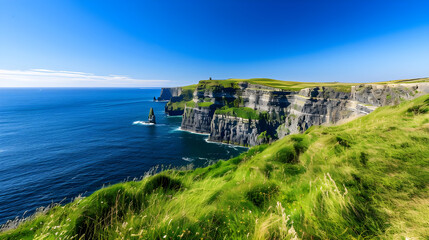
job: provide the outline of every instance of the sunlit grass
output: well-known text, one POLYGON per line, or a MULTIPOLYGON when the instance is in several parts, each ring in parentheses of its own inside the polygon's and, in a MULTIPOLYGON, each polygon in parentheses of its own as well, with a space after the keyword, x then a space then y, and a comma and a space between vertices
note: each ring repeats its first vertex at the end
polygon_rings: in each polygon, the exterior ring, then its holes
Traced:
POLYGON ((210 239, 360 239, 367 238, 400 239, 404 238, 428 239, 427 218, 429 211, 429 168, 429 113, 423 109, 429 108, 429 95, 392 107, 382 107, 370 114, 343 125, 328 127, 312 127, 303 134, 288 136, 269 145, 257 146, 235 158, 206 167, 192 170, 168 170, 154 176, 147 177, 140 181, 117 184, 100 190, 85 198, 80 198, 64 206, 56 206, 46 212, 41 212, 16 228, 0 234, 0 239, 210 239))

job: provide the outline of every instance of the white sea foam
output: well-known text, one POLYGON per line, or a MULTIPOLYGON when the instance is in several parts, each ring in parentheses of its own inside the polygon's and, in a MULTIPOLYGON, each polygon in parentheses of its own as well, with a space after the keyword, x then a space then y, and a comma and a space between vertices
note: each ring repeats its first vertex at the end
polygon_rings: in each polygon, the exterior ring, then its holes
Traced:
MULTIPOLYGON (((180 127, 176 128, 169 130, 169 133, 173 133, 179 131, 180 131, 180 127)), ((180 138, 180 137, 179 136, 179 138, 180 138)))
POLYGON ((225 145, 231 148, 237 149, 238 148, 244 148, 249 149, 249 147, 246 147, 232 144, 219 142, 211 141, 210 142, 208 138, 207 138, 204 140, 208 143, 223 145, 225 145))
POLYGON ((188 132, 189 133, 199 135, 203 135, 207 136, 211 134, 202 133, 198 133, 186 130, 184 130, 179 127, 177 130, 180 131, 188 132))
POLYGON ((189 162, 193 162, 194 160, 194 159, 187 157, 182 157, 182 160, 189 162))
POLYGON ((135 121, 134 120, 133 125, 156 125, 153 123, 149 123, 142 121, 135 121))

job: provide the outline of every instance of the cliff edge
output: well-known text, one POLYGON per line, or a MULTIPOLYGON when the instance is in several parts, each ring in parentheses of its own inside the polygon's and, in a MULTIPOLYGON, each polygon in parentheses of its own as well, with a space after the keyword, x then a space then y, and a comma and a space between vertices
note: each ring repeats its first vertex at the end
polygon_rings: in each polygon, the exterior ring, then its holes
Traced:
POLYGON ((172 96, 166 106, 166 114, 171 115, 183 115, 181 129, 194 132, 209 134, 209 141, 213 141, 245 146, 252 146, 277 140, 294 133, 302 133, 312 126, 317 125, 329 125, 343 123, 372 112, 378 107, 396 105, 406 100, 410 100, 429 93, 429 78, 425 78, 365 84, 337 83, 308 83, 290 82, 267 79, 250 79, 204 80, 195 85, 183 87, 172 96))

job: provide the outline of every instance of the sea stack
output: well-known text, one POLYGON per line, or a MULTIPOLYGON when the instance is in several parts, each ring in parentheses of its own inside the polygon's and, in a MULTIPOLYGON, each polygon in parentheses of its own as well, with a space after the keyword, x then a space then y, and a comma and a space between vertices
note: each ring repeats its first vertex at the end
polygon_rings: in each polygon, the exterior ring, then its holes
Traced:
POLYGON ((148 118, 148 122, 151 123, 156 124, 155 115, 153 109, 154 108, 150 108, 150 112, 148 118))

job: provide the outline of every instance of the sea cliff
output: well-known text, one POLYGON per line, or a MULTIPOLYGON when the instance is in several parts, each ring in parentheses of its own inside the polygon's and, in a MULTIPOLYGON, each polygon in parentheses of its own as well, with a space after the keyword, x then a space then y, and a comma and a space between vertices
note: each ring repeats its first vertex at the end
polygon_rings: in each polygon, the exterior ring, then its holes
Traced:
POLYGON ((378 107, 398 104, 403 101, 410 100, 422 95, 429 93, 429 84, 428 79, 418 79, 366 84, 316 83, 299 83, 287 82, 265 79, 258 80, 251 79, 249 80, 204 80, 191 87, 182 88, 168 89, 163 89, 161 95, 168 96, 167 91, 172 96, 166 106, 166 114, 171 115, 183 115, 181 129, 194 132, 209 134, 209 140, 213 141, 246 146, 252 146, 277 140, 291 134, 304 132, 313 125, 327 125, 343 123, 372 112, 378 107))

